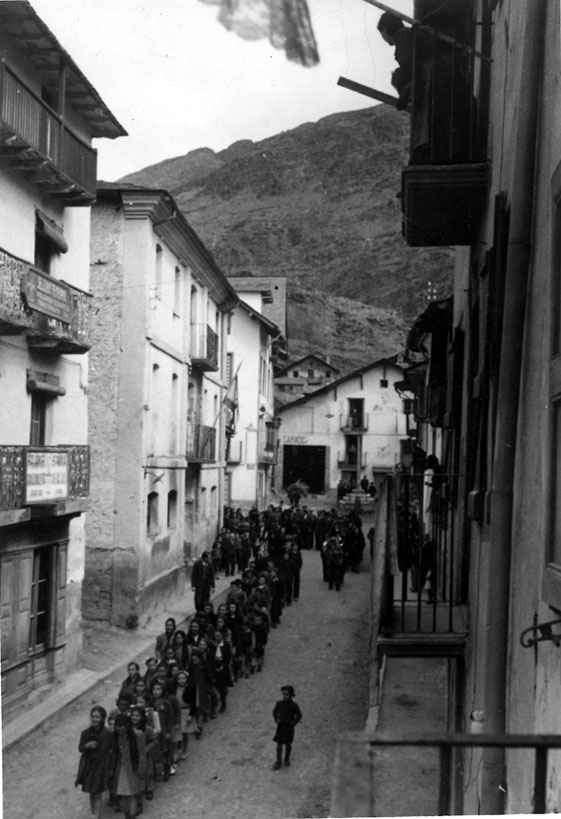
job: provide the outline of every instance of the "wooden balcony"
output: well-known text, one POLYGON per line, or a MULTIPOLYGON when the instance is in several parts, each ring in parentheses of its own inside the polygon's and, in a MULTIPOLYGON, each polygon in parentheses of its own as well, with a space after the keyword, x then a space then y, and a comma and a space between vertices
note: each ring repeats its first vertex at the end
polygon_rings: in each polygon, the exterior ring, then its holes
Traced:
POLYGON ((35 183, 46 193, 62 200, 66 206, 89 205, 95 200, 97 152, 74 132, 63 119, 2 61, 0 61, 0 161, 8 162, 12 168, 25 172, 31 182, 35 183))
POLYGON ((411 165, 402 170, 403 235, 409 246, 452 246, 469 245, 473 240, 484 207, 487 189, 488 167, 482 163, 475 164, 411 165))
POLYGON ((58 354, 66 353, 77 354, 87 352, 90 348, 89 336, 93 296, 64 282, 53 278, 23 261, 0 249, 0 335, 25 334, 31 348, 58 354))
POLYGON ((211 463, 216 461, 216 428, 197 423, 187 425, 187 438, 186 455, 189 462, 202 463, 211 463))
POLYGON ((218 336, 207 324, 194 324, 191 328, 191 361, 194 366, 206 371, 218 371, 218 336))
POLYGON ((85 445, 66 445, 37 447, 33 446, 16 445, 12 446, 0 446, 0 526, 23 522, 37 516, 56 516, 81 513, 89 507, 90 468, 90 447, 85 445))
POLYGON ((413 26, 413 55, 409 96, 406 89, 400 90, 400 97, 411 112, 411 131, 409 164, 402 172, 402 187, 403 235, 410 246, 447 246, 470 245, 475 237, 484 207, 488 182, 486 97, 484 77, 488 71, 489 57, 474 48, 476 35, 471 9, 458 6, 452 19, 443 7, 435 8, 427 21, 430 27, 413 26))

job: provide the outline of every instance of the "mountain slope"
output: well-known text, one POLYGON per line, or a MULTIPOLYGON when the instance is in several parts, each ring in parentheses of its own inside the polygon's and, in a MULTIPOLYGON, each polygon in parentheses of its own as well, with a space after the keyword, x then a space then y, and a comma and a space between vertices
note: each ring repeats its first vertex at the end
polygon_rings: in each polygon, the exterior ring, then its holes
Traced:
POLYGON ((451 250, 408 248, 401 237, 400 183, 402 166, 406 164, 409 128, 408 115, 385 106, 332 115, 314 123, 309 123, 258 142, 242 140, 217 153, 205 147, 128 175, 123 181, 168 189, 225 274, 287 275, 289 344, 291 357, 311 351, 331 355, 348 370, 401 348, 407 323, 425 307, 429 281, 440 297, 449 294, 452 277, 451 250))

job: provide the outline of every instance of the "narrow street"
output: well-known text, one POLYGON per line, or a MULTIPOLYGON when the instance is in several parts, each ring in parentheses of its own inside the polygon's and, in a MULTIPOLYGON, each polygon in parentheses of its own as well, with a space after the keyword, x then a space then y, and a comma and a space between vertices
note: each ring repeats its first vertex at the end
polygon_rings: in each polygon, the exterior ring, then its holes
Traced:
MULTIPOLYGON (((360 573, 348 573, 341 592, 329 591, 322 579, 319 552, 305 551, 300 599, 284 610, 281 626, 270 633, 263 671, 237 683, 229 693, 227 711, 205 725, 201 741, 191 740, 188 759, 179 764, 177 773, 168 783, 158 782, 153 801, 144 804, 144 816, 178 819, 187 815, 217 819, 240 819, 294 817, 324 817, 329 815, 331 778, 336 737, 346 730, 361 730, 365 725, 368 663, 369 569, 367 549, 360 573), (274 772, 270 769, 275 757, 273 707, 280 696, 280 684, 292 684, 304 716, 296 731, 291 768, 274 772)), ((80 730, 88 724, 89 709, 95 702, 111 708, 125 669, 102 681, 44 726, 4 753, 4 819, 89 819, 88 797, 73 785, 78 763, 77 746, 80 730)), ((104 807, 102 816, 116 815, 112 808, 104 807)))

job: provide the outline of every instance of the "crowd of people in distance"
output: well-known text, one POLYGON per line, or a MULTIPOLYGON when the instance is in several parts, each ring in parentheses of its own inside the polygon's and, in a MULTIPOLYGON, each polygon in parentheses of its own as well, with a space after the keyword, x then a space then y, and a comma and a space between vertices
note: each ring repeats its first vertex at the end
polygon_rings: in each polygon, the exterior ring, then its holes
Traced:
MULTIPOLYGON (((364 546, 360 516, 355 511, 339 517, 336 509, 327 512, 269 506, 264 512, 225 509, 224 524, 209 554, 205 552, 193 565, 191 582, 195 595, 195 611, 184 631, 169 617, 142 672, 137 662, 130 662, 116 698, 116 707, 109 711, 97 705, 90 711, 90 726, 82 732, 79 743, 80 761, 76 784, 89 794, 92 819, 101 816, 102 794, 109 789, 109 805, 129 819, 142 813, 144 800, 153 800, 156 781, 168 781, 188 754, 191 739, 200 740, 206 723, 226 711, 228 691, 240 680, 262 671, 270 630, 279 627, 284 608, 300 598, 301 548, 320 550, 327 583, 330 575, 327 543, 334 538, 342 554, 343 574, 347 567, 358 570, 364 546), (215 608, 210 598, 218 575, 232 577, 225 601, 215 608)), ((294 725, 302 718, 291 686, 283 686, 283 698, 275 706, 277 757, 273 770, 281 768, 283 746, 285 765, 289 765, 294 725)))

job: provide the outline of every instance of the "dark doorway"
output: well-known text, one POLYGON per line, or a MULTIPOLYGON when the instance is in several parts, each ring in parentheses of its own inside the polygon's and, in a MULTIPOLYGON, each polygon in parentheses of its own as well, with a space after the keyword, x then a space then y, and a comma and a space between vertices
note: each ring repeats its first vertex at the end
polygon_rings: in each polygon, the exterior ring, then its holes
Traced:
POLYGON ((283 490, 299 479, 307 484, 311 493, 323 493, 325 488, 325 478, 326 448, 321 446, 307 446, 283 445, 283 490))

